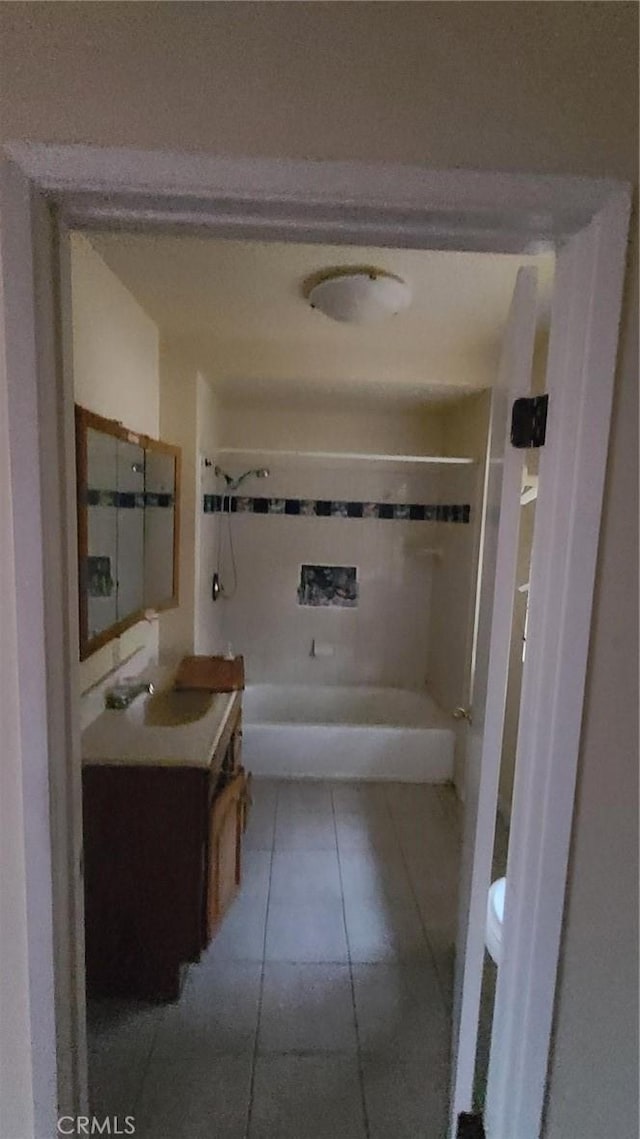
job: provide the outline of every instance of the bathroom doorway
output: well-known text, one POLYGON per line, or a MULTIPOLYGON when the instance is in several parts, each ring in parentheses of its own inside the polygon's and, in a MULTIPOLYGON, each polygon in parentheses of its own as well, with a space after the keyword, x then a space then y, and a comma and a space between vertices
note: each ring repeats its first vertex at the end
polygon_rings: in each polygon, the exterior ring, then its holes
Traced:
MULTIPOLYGON (((264 1088, 295 1066, 305 1087, 344 1063, 352 1067, 335 1091, 356 1132, 404 1126, 409 1134, 428 1118, 434 1136, 446 1130, 454 951, 461 836, 462 726, 451 715, 469 696, 478 557, 482 543, 492 384, 520 257, 225 241, 204 238, 84 232, 70 234, 74 384, 78 403, 181 447, 182 525, 180 580, 197 583, 177 609, 128 629, 118 640, 81 663, 89 986, 94 998, 89 1003, 89 1083, 94 1111, 127 1102, 139 1125, 159 1134, 170 1094, 179 1118, 215 1111, 206 1085, 188 1078, 187 1048, 238 1069, 237 1114, 258 1128, 268 1109, 264 1088), (102 709, 122 674, 148 680, 159 653, 165 668, 192 650, 244 658, 242 764, 254 777, 239 895, 171 1007, 156 1009, 112 998, 119 985, 138 998, 151 988, 149 951, 137 990, 126 973, 102 960, 132 937, 114 912, 100 934, 93 892, 102 893, 108 838, 103 826, 100 850, 91 837, 100 805, 86 790, 99 774, 118 713, 102 709), (340 259, 403 277, 412 293, 410 309, 375 325, 339 324, 308 306, 304 285, 312 270, 340 259), (412 1013, 410 993, 423 994, 412 1013), (231 1025, 224 1017, 234 993, 231 1025), (329 1028, 317 1029, 324 1008, 329 1028)), ((553 254, 523 260, 538 271, 547 314, 553 280, 553 254)), ((92 488, 96 542, 113 496, 109 485, 92 488)), ((505 401, 492 428, 504 443, 505 401)), ((293 1107, 282 1092, 277 1130, 293 1107)), ((533 331, 544 343, 548 330, 533 312, 533 331)), ((302 1114, 316 1111, 303 1099, 302 1114)))
MULTIPOLYGON (((596 256, 596 253, 593 253, 593 256, 596 256)), ((590 601, 589 599, 589 603, 590 605, 590 601)), ((591 255, 591 253, 588 254, 591 255)), ((589 597, 590 599, 590 594, 589 597)), ((589 593, 589 590, 588 591, 589 593)))

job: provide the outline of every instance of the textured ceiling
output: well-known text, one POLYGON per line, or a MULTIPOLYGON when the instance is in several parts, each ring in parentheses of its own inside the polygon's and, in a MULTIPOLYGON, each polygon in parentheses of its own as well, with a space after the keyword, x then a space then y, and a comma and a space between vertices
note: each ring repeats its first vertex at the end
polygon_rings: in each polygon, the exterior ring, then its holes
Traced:
POLYGON ((500 343, 517 271, 521 264, 538 265, 542 324, 547 316, 555 262, 552 253, 529 257, 239 241, 164 235, 93 234, 92 245, 166 335, 184 341, 190 353, 227 403, 256 399, 318 407, 346 403, 413 405, 432 400, 440 401, 491 385, 495 376, 500 343), (411 308, 376 325, 354 326, 336 323, 308 306, 301 291, 305 278, 327 267, 349 264, 378 266, 404 278, 413 291, 411 308))

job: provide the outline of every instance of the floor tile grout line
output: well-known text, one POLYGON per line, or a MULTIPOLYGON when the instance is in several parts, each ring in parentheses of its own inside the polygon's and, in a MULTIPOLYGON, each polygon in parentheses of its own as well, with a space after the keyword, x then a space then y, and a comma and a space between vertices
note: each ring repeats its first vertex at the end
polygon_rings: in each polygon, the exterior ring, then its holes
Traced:
POLYGON ((352 1006, 356 1039, 356 1054, 361 1101, 365 1134, 365 1139, 370 1139, 370 1128, 364 1081, 364 1070, 355 993, 355 982, 346 914, 346 907, 343 882, 341 857, 340 852, 336 814, 333 788, 330 793, 336 844, 336 851, 340 883, 340 887, 349 972, 352 1006))
POLYGON ((446 1018, 451 1022, 451 1012, 443 986, 442 981, 435 954, 418 900, 402 842, 400 825, 396 820, 386 796, 385 790, 385 799, 392 821, 400 849, 401 857, 419 919, 422 930, 432 963, 441 1000, 446 1018))
POLYGON ((264 932, 256 1025, 248 1097, 247 1114, 244 1139, 249 1139, 253 1112, 253 1106, 257 1063, 259 1050, 259 1039, 264 991, 266 960, 266 948, 271 890, 275 852, 276 832, 279 804, 279 788, 276 787, 276 794, 274 814, 267 894, 264 932))
POLYGON ((146 1059, 142 1067, 142 1073, 138 1082, 137 1091, 134 1098, 134 1108, 133 1112, 136 1129, 138 1125, 137 1119, 138 1107, 142 1100, 145 1082, 152 1063, 152 1056, 162 1022, 166 1021, 170 1010, 164 1008, 162 1017, 159 1018, 159 1022, 155 1025, 146 1059))

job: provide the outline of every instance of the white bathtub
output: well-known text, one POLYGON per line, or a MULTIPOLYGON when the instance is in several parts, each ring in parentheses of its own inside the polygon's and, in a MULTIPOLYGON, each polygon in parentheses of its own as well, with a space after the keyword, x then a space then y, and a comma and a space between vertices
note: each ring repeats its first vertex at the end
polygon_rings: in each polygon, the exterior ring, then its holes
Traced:
POLYGON ((453 779, 454 734, 449 720, 427 693, 386 688, 257 684, 247 686, 244 695, 243 761, 246 768, 259 776, 290 778, 391 780, 432 783, 444 782, 453 779))

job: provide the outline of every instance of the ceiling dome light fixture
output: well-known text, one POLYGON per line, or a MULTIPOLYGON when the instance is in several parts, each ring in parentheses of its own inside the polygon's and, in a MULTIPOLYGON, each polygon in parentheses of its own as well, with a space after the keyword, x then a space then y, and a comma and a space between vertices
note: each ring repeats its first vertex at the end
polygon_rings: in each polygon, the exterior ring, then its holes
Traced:
POLYGON ((304 294, 310 306, 336 321, 357 324, 369 324, 398 313, 411 303, 411 289, 401 278, 378 268, 349 266, 349 267, 329 269, 315 275, 305 282, 304 294))

